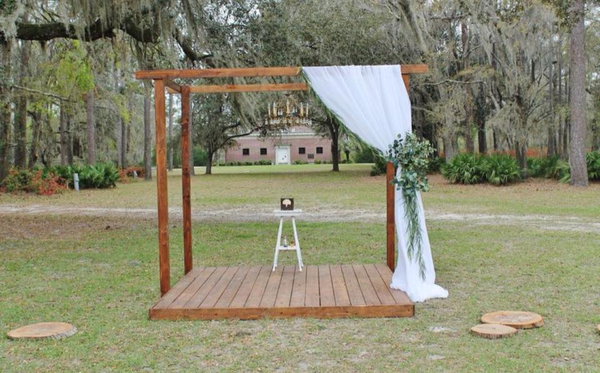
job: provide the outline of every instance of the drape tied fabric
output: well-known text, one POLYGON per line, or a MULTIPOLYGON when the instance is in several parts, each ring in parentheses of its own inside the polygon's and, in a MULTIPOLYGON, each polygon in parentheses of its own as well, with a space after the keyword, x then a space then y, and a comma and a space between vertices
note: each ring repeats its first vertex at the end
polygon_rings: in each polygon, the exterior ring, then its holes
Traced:
MULTIPOLYGON (((397 65, 383 66, 304 67, 303 71, 308 83, 326 107, 341 120, 347 128, 368 144, 386 154, 391 143, 400 135, 404 136, 412 130, 410 100, 401 73, 401 67, 397 65)), ((407 226, 404 203, 401 192, 395 192, 395 217, 398 253, 397 264, 390 287, 405 291, 412 301, 419 302, 432 298, 445 298, 449 295, 446 290, 435 284, 435 273, 420 194, 418 196, 420 226, 422 230, 422 251, 426 266, 425 279, 420 278, 418 262, 410 260, 407 253, 408 243, 407 226)))

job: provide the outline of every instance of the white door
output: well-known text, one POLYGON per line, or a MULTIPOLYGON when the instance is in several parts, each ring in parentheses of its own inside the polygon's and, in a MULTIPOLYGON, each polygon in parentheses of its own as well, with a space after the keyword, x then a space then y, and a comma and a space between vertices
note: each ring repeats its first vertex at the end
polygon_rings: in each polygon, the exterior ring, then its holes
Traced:
POLYGON ((276 147, 276 164, 290 164, 290 147, 288 146, 280 146, 276 147))

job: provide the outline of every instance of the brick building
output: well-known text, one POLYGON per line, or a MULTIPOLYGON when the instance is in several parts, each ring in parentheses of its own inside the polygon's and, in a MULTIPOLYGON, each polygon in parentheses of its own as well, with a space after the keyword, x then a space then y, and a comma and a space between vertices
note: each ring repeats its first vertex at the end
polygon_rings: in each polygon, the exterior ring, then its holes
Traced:
POLYGON ((270 160, 272 164, 292 164, 299 159, 313 164, 315 160, 324 161, 332 161, 331 145, 331 141, 316 135, 314 131, 308 127, 301 126, 293 127, 277 136, 263 138, 257 133, 236 139, 237 144, 226 150, 223 157, 225 162, 255 162, 261 160, 270 160))

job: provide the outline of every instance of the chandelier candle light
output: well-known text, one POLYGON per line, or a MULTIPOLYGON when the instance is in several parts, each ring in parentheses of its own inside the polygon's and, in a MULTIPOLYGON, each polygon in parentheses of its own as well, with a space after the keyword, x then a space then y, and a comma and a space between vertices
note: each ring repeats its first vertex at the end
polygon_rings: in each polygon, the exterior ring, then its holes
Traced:
POLYGON ((309 126, 313 123, 309 118, 309 106, 307 103, 297 102, 288 92, 285 96, 285 101, 282 100, 273 102, 267 106, 267 115, 265 119, 265 126, 274 130, 280 130, 299 125, 309 126))

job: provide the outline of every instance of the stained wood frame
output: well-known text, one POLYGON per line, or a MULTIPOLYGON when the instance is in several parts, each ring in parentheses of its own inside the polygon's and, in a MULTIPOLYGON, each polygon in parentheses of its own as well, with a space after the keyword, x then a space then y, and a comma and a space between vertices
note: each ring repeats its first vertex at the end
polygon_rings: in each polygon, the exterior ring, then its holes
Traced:
MULTIPOLYGON (((158 216, 159 260, 160 282, 161 297, 170 290, 170 275, 168 211, 167 166, 165 92, 172 94, 181 94, 182 107, 181 124, 182 178, 183 206, 183 242, 184 272, 186 276, 193 268, 191 221, 191 206, 190 191, 191 187, 190 164, 191 141, 190 136, 190 97, 192 93, 208 94, 213 93, 248 92, 268 92, 308 90, 307 83, 254 84, 200 85, 177 85, 172 79, 230 78, 241 77, 289 77, 300 76, 301 67, 255 67, 253 68, 228 68, 165 70, 142 70, 135 73, 136 79, 150 79, 154 81, 155 104, 156 150, 158 216)), ((386 262, 392 272, 395 268, 396 237, 395 232, 395 186, 391 183, 396 171, 392 163, 386 164, 386 262)), ((427 65, 419 64, 417 65, 402 65, 402 75, 407 91, 409 91, 410 75, 426 73, 428 69, 427 65)))

